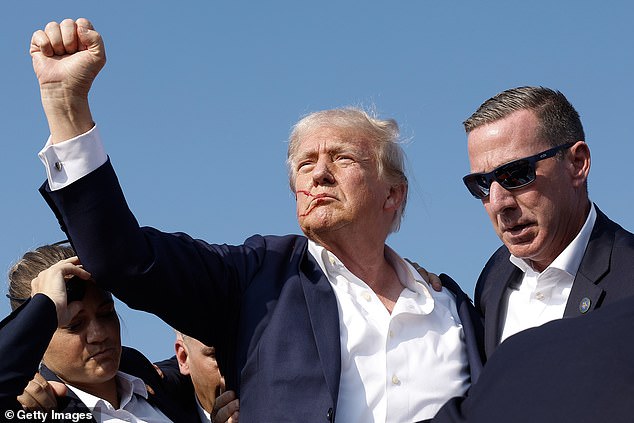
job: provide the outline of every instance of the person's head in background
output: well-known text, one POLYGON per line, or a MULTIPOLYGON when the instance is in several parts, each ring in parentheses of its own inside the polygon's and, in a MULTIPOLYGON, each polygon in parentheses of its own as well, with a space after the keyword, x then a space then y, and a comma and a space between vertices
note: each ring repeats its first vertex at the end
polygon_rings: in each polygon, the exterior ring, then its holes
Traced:
MULTIPOLYGON (((91 281, 84 281, 75 277, 67 281, 68 303, 77 302, 73 306, 73 315, 67 325, 57 328, 42 359, 43 364, 64 381, 96 396, 103 397, 103 393, 115 386, 115 376, 118 371, 121 353, 120 327, 113 300, 109 293, 99 288, 91 281)), ((27 253, 9 270, 9 295, 13 311, 31 296, 31 281, 44 271, 61 261, 75 256, 73 249, 67 246, 57 245, 45 245, 27 253)))
POLYGON ((175 349, 180 371, 184 375, 190 375, 195 390, 196 396, 201 406, 210 414, 213 410, 215 399, 221 392, 223 381, 215 356, 215 348, 206 345, 196 339, 176 331, 175 349))
POLYGON ((590 156, 579 114, 561 92, 542 87, 519 87, 504 91, 484 102, 473 115, 463 123, 468 136, 468 149, 471 173, 463 179, 471 194, 481 200, 498 236, 514 256, 528 261, 535 270, 542 272, 570 243, 582 228, 590 209, 587 187, 587 182, 590 166, 590 156))

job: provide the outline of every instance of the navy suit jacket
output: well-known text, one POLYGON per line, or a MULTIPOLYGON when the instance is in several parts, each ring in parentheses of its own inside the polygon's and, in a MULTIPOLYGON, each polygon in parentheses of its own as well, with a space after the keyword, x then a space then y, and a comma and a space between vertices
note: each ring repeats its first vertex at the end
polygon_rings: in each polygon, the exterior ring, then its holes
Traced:
MULTIPOLYGON (((580 316, 602 306, 629 296, 634 295, 634 235, 612 221, 595 206, 598 215, 571 291, 564 313, 564 318, 580 316), (589 300, 589 307, 581 307, 582 300, 586 306, 589 300)), ((509 261, 510 253, 506 247, 502 246, 491 257, 484 268, 477 282, 475 293, 475 305, 484 317, 485 329, 485 344, 486 356, 490 357, 500 343, 503 319, 506 305, 505 293, 509 287, 519 286, 523 273, 509 261)))
MULTIPOLYGON (((111 165, 108 161, 98 169, 63 189, 51 192, 45 183, 40 191, 50 205, 85 266, 99 283, 133 308, 152 312, 180 331, 216 348, 218 362, 225 376, 228 388, 238 390, 241 403, 241 419, 245 421, 333 422, 336 411, 340 373, 340 338, 337 302, 330 284, 316 262, 307 251, 307 239, 302 236, 252 236, 239 246, 209 244, 180 233, 167 235, 152 228, 141 228, 128 208, 111 165)), ((478 342, 481 332, 481 321, 467 297, 450 279, 443 277, 447 286, 456 289, 457 306, 464 329, 472 380, 476 379, 481 367, 482 350, 478 342)))
POLYGON ((560 423, 564 422, 587 423, 631 423, 634 419, 634 363, 634 297, 629 297, 604 305, 599 309, 585 316, 555 320, 538 327, 523 331, 505 340, 490 357, 477 383, 472 386, 466 399, 456 398, 448 402, 435 416, 432 423, 560 423))
MULTIPOLYGON (((38 294, 14 311, 0 323, 0 410, 18 410, 22 408, 15 398, 21 394, 38 369, 40 362, 57 326, 56 310, 53 302, 44 295, 38 294)), ((175 388, 170 385, 177 382, 172 378, 163 380, 148 359, 135 349, 123 347, 119 369, 127 373, 142 379, 148 387, 148 402, 156 406, 174 422, 200 422, 193 395, 186 399, 174 394, 175 388)), ((66 413, 87 413, 91 412, 72 391, 68 390, 67 396, 59 399, 56 411, 66 413)), ((63 382, 43 364, 39 370, 42 376, 47 380, 63 382)))

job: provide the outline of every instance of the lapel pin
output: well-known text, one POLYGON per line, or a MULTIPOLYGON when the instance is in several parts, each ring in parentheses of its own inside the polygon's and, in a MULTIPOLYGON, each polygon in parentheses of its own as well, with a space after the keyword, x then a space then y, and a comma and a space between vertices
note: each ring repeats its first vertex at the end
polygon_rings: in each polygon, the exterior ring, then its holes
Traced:
POLYGON ((587 297, 585 297, 580 301, 579 306, 579 311, 583 314, 587 313, 590 309, 591 304, 591 300, 587 297))

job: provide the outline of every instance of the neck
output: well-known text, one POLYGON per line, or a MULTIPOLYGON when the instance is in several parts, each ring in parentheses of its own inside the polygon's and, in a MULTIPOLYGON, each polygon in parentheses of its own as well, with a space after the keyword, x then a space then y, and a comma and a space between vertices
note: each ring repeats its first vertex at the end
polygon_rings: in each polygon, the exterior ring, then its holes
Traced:
POLYGON ((567 230, 564 232, 565 236, 560 237, 558 247, 555 254, 546 260, 539 261, 535 260, 530 260, 530 264, 533 269, 538 272, 542 272, 568 247, 581 231, 589 215, 591 207, 590 201, 585 197, 585 201, 581 201, 576 210, 581 210, 581 212, 571 216, 568 222, 567 230))
POLYGON ((79 389, 92 395, 107 401, 116 409, 118 409, 120 405, 120 401, 115 376, 109 380, 104 382, 93 384, 84 384, 70 383, 71 385, 76 387, 79 389))
POLYGON ((347 237, 343 240, 330 236, 326 238, 313 237, 313 240, 335 255, 345 266, 348 270, 368 285, 381 300, 388 310, 391 311, 403 288, 393 267, 385 257, 385 238, 370 239, 366 236, 361 239, 354 239, 354 237, 347 237))

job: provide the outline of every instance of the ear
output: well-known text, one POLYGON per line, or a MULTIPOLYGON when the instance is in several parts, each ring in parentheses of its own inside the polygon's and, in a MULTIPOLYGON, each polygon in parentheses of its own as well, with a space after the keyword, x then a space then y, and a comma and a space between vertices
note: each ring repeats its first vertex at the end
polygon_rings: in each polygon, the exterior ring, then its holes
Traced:
POLYGON ((179 366, 180 373, 184 375, 189 375, 190 371, 187 359, 188 357, 188 353, 186 348, 182 340, 178 339, 175 342, 175 346, 176 356, 179 366))
POLYGON ((587 180, 589 174, 591 162, 590 151, 588 145, 583 141, 578 141, 569 149, 570 151, 568 155, 570 162, 569 161, 573 184, 576 188, 584 186, 587 180))
POLYGON ((407 184, 399 184, 390 186, 389 190, 388 195, 384 204, 384 209, 386 210, 395 211, 399 209, 405 198, 407 188, 407 184))

